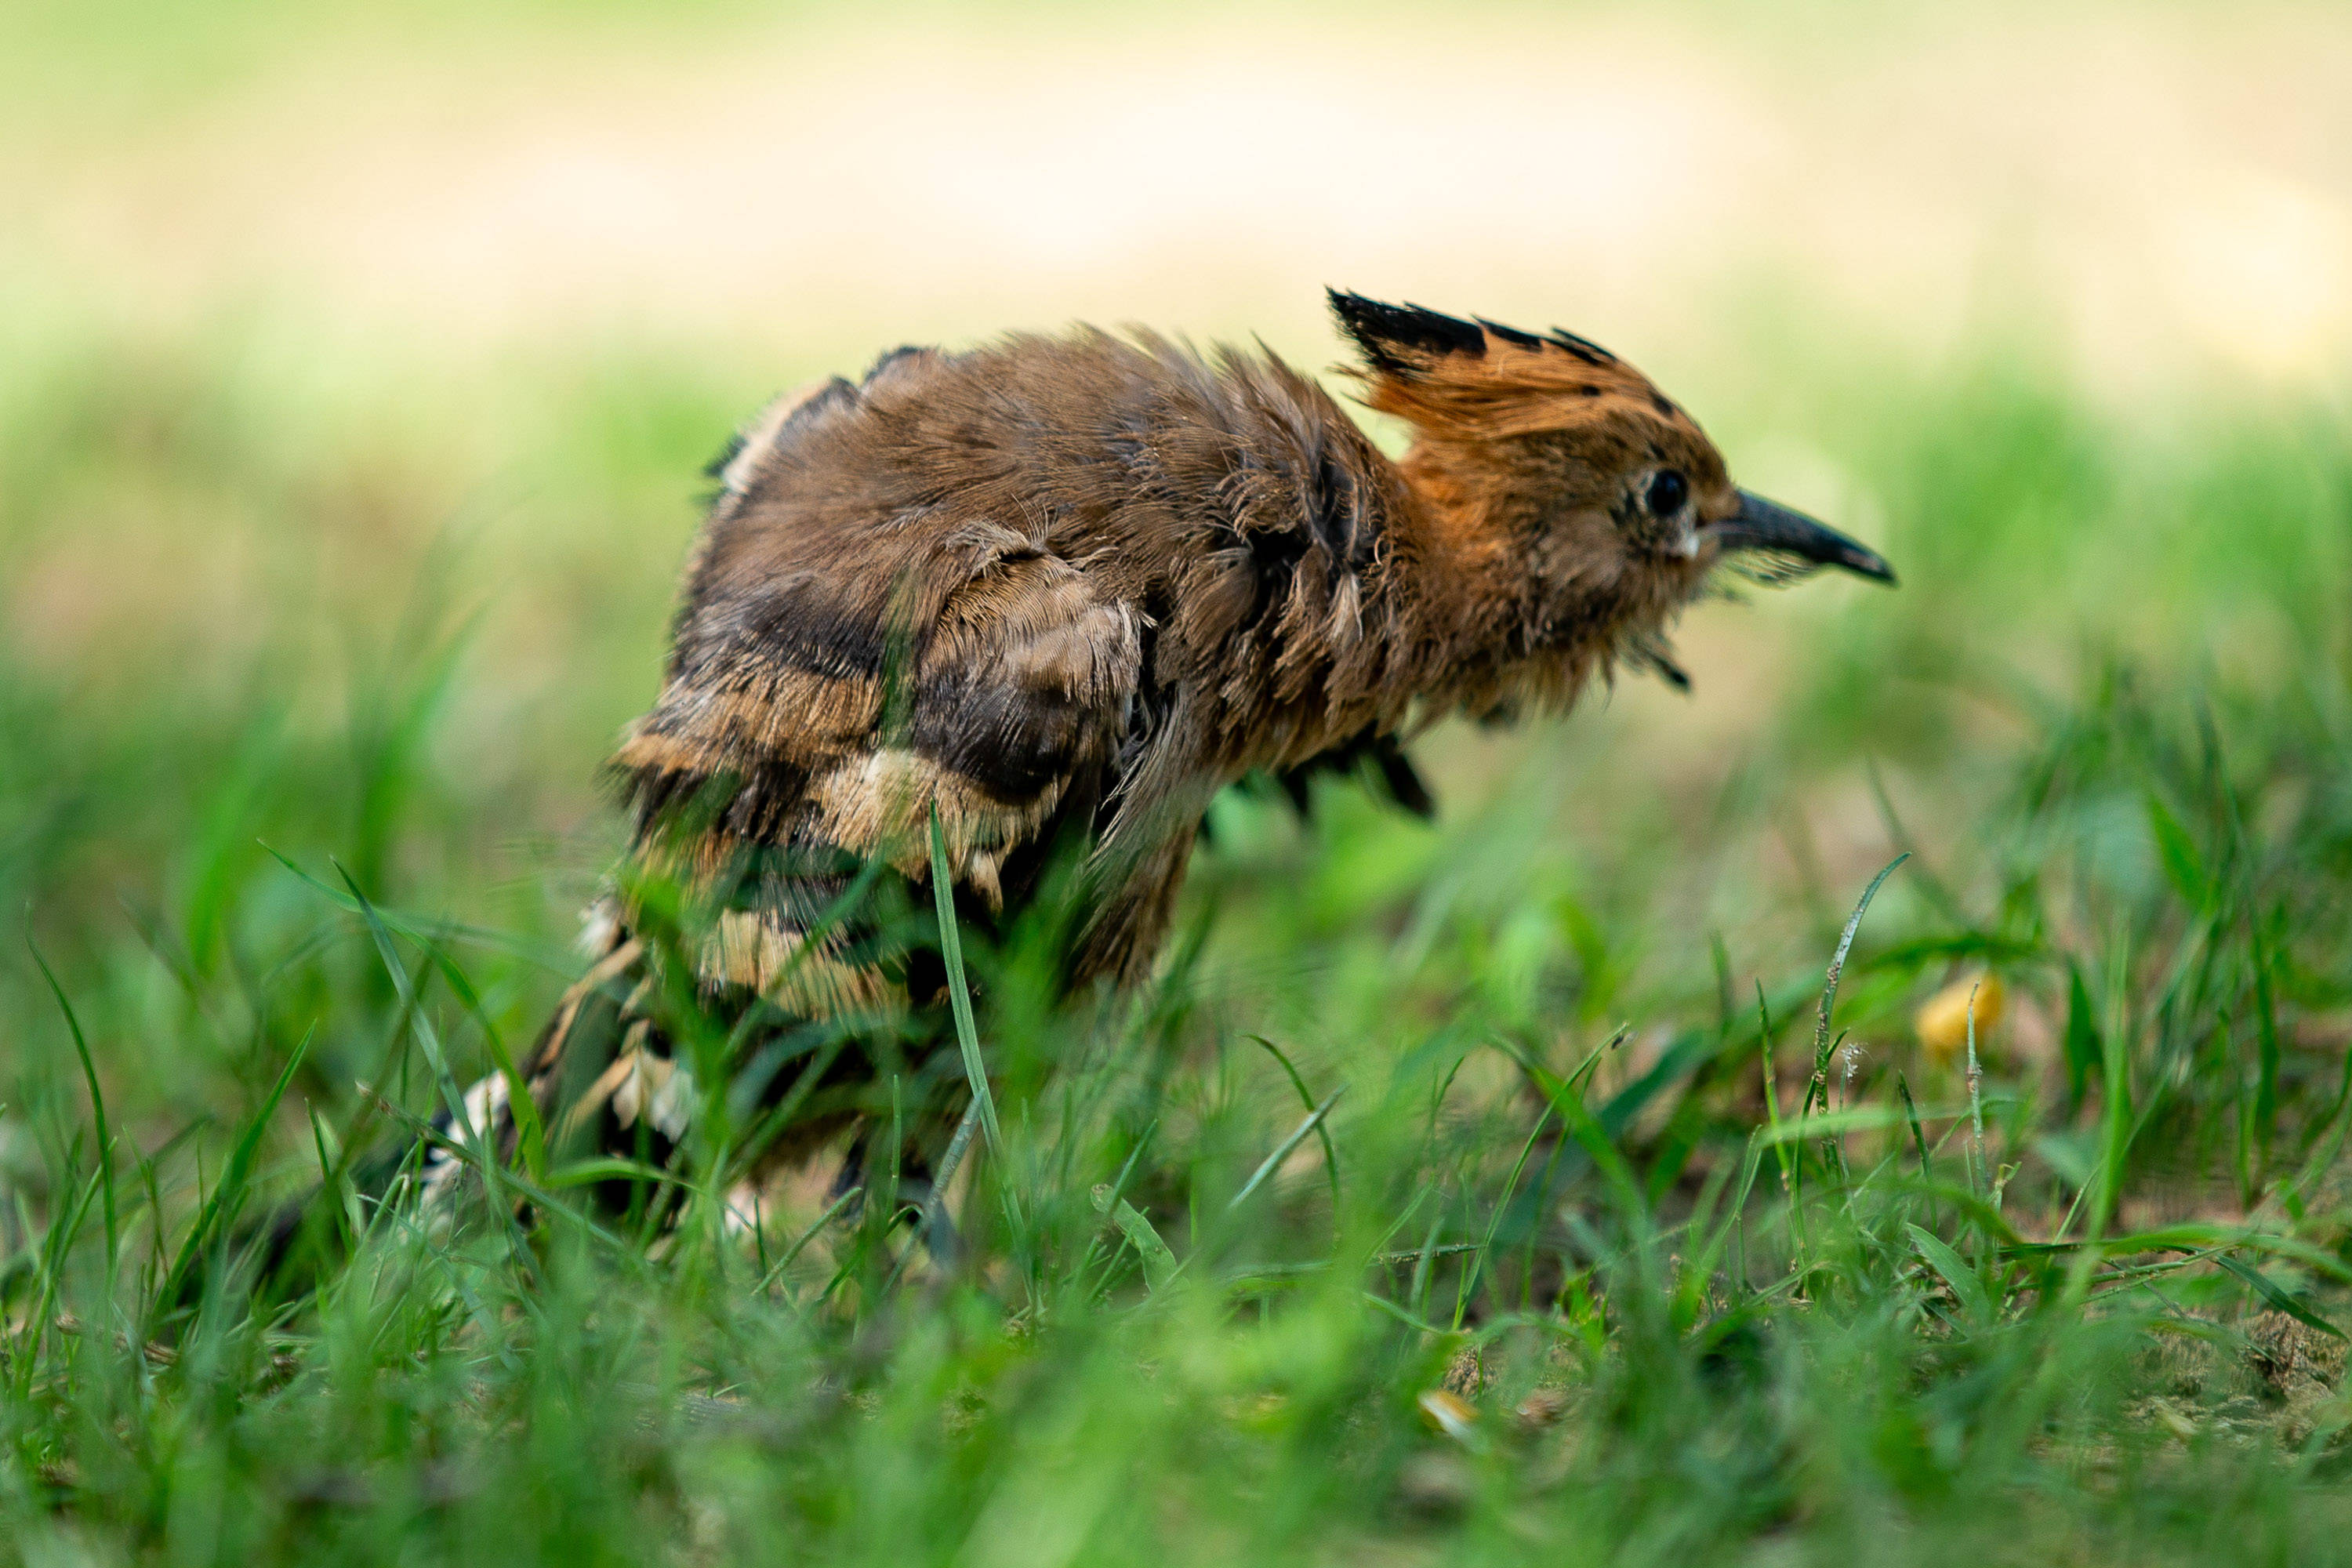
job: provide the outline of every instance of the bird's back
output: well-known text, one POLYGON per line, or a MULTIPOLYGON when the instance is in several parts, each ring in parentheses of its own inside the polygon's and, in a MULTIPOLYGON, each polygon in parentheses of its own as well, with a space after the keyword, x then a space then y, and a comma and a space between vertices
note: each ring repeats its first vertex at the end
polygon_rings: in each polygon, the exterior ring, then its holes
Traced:
POLYGON ((1213 363, 1161 340, 1082 331, 951 354, 907 348, 884 357, 858 384, 839 379, 779 402, 716 471, 722 486, 690 565, 665 690, 616 757, 652 840, 684 799, 700 802, 688 842, 703 862, 755 845, 804 844, 903 858, 908 810, 937 804, 972 891, 992 906, 1008 895, 998 861, 1066 825, 1103 837, 1158 837, 1200 792, 1244 767, 1294 763, 1361 728, 1388 669, 1380 577, 1386 522, 1401 502, 1391 467, 1322 389, 1273 359, 1224 353, 1213 363))

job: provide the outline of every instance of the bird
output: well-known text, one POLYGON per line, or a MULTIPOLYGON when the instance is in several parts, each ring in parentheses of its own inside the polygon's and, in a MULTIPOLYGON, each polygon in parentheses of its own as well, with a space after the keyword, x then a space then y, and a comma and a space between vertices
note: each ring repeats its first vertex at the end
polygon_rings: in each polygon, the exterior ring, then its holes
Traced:
POLYGON ((1892 585, 1883 557, 1817 520, 1741 489, 1695 418, 1627 361, 1564 329, 1539 332, 1331 289, 1327 302, 1354 356, 1339 373, 1362 405, 1400 424, 1409 443, 1392 458, 1323 384, 1263 348, 1209 350, 1143 329, 1013 334, 970 349, 895 348, 856 380, 835 377, 778 398, 712 464, 713 495, 688 559, 659 693, 608 763, 634 829, 622 864, 585 924, 590 963, 514 1071, 489 1073, 444 1114, 410 1172, 429 1200, 446 1202, 486 1151, 506 1158, 526 1132, 574 1150, 666 1160, 720 1100, 757 1111, 730 1131, 746 1170, 806 1158, 824 1141, 890 1125, 879 1085, 928 1096, 910 1169, 935 1156, 947 1102, 969 1089, 940 1018, 949 981, 931 910, 943 868, 957 921, 998 927, 1055 900, 1063 986, 1131 988, 1152 972, 1211 798, 1245 776, 1367 771, 1409 808, 1431 809, 1403 747, 1432 722, 1561 712, 1622 669, 1686 684, 1667 640, 1677 619, 1726 570, 1779 584, 1828 566, 1892 585))

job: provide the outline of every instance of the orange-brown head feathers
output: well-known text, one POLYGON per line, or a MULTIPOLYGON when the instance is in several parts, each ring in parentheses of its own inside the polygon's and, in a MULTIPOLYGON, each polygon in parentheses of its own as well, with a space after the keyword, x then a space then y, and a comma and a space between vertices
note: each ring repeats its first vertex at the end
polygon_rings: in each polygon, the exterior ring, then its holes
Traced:
POLYGON ((1885 563, 1845 537, 1735 488, 1723 457, 1695 421, 1637 369, 1585 339, 1558 329, 1545 335, 1333 290, 1329 300, 1341 326, 1363 352, 1366 404, 1408 423, 1415 438, 1401 467, 1425 510, 1432 550, 1465 579, 1467 597, 1526 619, 1531 652, 1569 635, 1639 644, 1692 598, 1726 552, 1763 549, 1801 566, 1832 564, 1891 581, 1885 563))

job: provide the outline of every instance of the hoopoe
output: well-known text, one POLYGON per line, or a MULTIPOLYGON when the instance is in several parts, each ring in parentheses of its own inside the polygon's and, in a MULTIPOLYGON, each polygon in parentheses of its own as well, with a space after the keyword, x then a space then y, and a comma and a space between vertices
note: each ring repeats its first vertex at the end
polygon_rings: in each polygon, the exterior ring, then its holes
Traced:
MULTIPOLYGON (((874 1113, 882 1058, 943 1105, 962 1078, 937 1025, 946 979, 934 943, 908 937, 932 900, 933 823, 962 916, 1001 921, 1036 900, 1056 849, 1075 854, 1066 982, 1132 984, 1152 966, 1210 797, 1255 770, 1286 778, 1370 762, 1406 803, 1427 806, 1400 742, 1433 720, 1566 710, 1596 677, 1638 667, 1684 685, 1664 640, 1676 618, 1726 566, 1780 582, 1830 565, 1891 584, 1888 564, 1850 537, 1734 486, 1722 455, 1686 412, 1628 363, 1570 331, 1535 332, 1331 291, 1362 401, 1411 431, 1402 458, 1387 457, 1323 387, 1267 353, 1198 352, 1151 332, 1018 335, 968 352, 898 348, 854 382, 838 378, 777 401, 712 468, 719 489, 688 564, 663 689, 611 763, 636 818, 630 862, 591 921, 594 963, 551 1019, 526 1073, 540 1123, 577 1145, 666 1157, 696 1118, 695 1068, 723 1071, 775 1124, 739 1135, 751 1163, 793 1159, 874 1113), (716 1020, 725 1038, 698 1054, 679 1049, 680 1007, 716 1020)), ((493 1075, 465 1099, 474 1132, 506 1151, 516 1138, 506 1079, 493 1075)), ((437 1144, 423 1166, 428 1192, 450 1187, 466 1164, 437 1144)))

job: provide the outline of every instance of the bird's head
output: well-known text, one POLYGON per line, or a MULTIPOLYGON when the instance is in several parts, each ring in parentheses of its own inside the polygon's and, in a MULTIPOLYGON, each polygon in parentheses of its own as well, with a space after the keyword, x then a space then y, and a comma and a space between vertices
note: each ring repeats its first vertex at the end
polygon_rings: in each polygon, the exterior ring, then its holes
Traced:
POLYGON ((1328 298, 1342 328, 1362 350, 1366 403, 1409 423, 1416 438, 1402 468, 1429 515, 1433 548, 1523 623, 1518 637, 1529 651, 1589 632, 1636 646, 1664 626, 1726 563, 1764 582, 1784 582, 1830 565, 1891 584, 1894 573, 1877 554, 1818 521, 1736 487, 1722 456, 1696 423, 1636 369, 1590 342, 1558 329, 1543 335, 1333 290, 1328 298))

